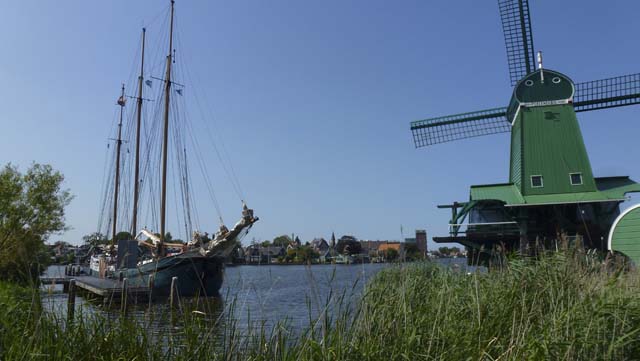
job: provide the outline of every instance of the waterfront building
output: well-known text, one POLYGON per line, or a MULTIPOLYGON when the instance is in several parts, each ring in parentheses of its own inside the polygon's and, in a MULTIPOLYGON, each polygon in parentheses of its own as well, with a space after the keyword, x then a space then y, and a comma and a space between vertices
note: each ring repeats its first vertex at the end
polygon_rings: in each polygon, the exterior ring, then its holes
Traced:
POLYGON ((310 245, 314 251, 319 252, 317 253, 321 254, 325 252, 330 249, 329 245, 324 238, 315 238, 311 241, 310 245))
POLYGON ((383 256, 385 259, 385 261, 390 261, 388 255, 392 250, 396 252, 399 260, 404 260, 405 252, 405 248, 403 243, 397 242, 387 242, 380 245, 378 251, 379 256, 383 256))
POLYGON ((245 252, 245 260, 247 264, 266 264, 277 263, 279 258, 285 256, 286 254, 285 248, 280 246, 269 246, 265 247, 257 244, 248 246, 245 252))
POLYGON ((408 247, 410 245, 414 245, 419 252, 421 257, 427 257, 427 237, 426 230, 415 230, 415 237, 411 238, 405 238, 405 243, 408 247))
POLYGON ((418 249, 425 258, 428 250, 427 245, 427 234, 426 230, 417 230, 415 231, 416 237, 415 236, 416 242, 416 244, 418 249))

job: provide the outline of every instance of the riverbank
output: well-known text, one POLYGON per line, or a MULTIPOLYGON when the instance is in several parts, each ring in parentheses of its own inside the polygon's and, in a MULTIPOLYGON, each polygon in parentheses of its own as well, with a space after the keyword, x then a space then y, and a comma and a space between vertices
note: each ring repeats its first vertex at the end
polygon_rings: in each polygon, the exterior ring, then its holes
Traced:
POLYGON ((72 325, 66 326, 64 319, 35 311, 28 301, 28 294, 22 289, 23 300, 12 305, 6 301, 14 291, 10 288, 0 287, 2 307, 22 311, 4 313, 0 318, 2 322, 0 359, 72 359, 205 360, 216 359, 239 360, 312 360, 473 359, 632 359, 640 353, 640 278, 636 272, 627 273, 614 269, 582 254, 554 254, 537 261, 512 260, 500 271, 469 273, 428 263, 417 263, 386 268, 370 279, 361 299, 356 301, 338 293, 327 299, 319 314, 309 313, 309 326, 295 333, 286 317, 269 326, 258 320, 247 329, 237 327, 234 311, 243 300, 237 298, 227 301, 224 312, 209 312, 197 302, 187 302, 174 312, 175 326, 165 333, 149 332, 149 323, 171 318, 171 310, 160 311, 147 320, 116 315, 86 318, 78 316, 72 325))

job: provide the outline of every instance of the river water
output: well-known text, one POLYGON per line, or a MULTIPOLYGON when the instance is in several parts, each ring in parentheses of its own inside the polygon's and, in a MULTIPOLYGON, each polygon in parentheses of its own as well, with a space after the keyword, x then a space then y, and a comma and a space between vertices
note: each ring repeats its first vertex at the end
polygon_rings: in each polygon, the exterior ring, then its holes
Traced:
MULTIPOLYGON (((361 295, 367 282, 380 270, 389 267, 403 267, 396 264, 355 264, 353 265, 317 265, 307 266, 301 265, 281 266, 277 265, 257 266, 244 265, 226 268, 224 283, 220 292, 220 298, 213 302, 215 311, 210 310, 212 302, 208 302, 205 312, 214 313, 216 317, 230 317, 229 312, 239 327, 245 329, 259 322, 267 327, 285 319, 291 328, 300 329, 308 327, 310 319, 315 320, 326 308, 331 314, 338 304, 354 306, 361 295)), ((46 291, 43 300, 44 308, 62 318, 66 317, 67 303, 67 295, 63 293, 61 286, 45 286, 46 291)), ((109 307, 77 297, 76 302, 76 313, 87 315, 116 315, 119 311, 117 307, 109 307)), ((130 317, 145 318, 152 312, 157 314, 169 311, 166 303, 133 305, 130 309, 130 317)), ((442 259, 437 261, 447 266, 464 267, 466 259, 442 259)), ((64 275, 64 266, 50 266, 44 275, 51 277, 64 275)))

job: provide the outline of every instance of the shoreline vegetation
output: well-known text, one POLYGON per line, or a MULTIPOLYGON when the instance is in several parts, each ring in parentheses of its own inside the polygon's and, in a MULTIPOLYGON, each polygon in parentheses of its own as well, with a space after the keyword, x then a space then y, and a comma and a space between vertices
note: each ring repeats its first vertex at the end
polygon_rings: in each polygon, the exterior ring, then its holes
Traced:
POLYGON ((309 311, 309 326, 301 330, 294 330, 286 318, 271 325, 258 321, 248 323, 251 327, 239 327, 234 309, 241 300, 226 300, 223 312, 203 309, 198 300, 184 300, 178 309, 149 315, 142 319, 115 314, 86 316, 80 309, 72 324, 41 308, 39 289, 0 282, 0 360, 77 360, 82 359, 115 360, 404 360, 422 359, 443 360, 504 360, 591 359, 616 360, 637 358, 640 353, 640 278, 638 273, 580 251, 566 251, 540 256, 536 259, 505 259, 500 268, 482 272, 467 273, 428 262, 401 264, 382 270, 370 279, 360 299, 345 296, 347 291, 334 290, 317 313, 309 311), (174 321, 166 332, 153 331, 152 323, 174 321))

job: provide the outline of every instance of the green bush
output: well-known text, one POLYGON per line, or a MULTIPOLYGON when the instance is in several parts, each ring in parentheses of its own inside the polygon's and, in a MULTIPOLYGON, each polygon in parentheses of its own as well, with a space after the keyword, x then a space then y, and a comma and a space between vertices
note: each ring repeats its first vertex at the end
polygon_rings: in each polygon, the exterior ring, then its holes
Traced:
POLYGON ((8 164, 0 172, 0 280, 8 280, 25 283, 33 280, 38 277, 44 267, 48 264, 50 257, 44 243, 50 235, 66 229, 64 208, 73 199, 67 190, 62 189, 63 176, 48 165, 33 164, 23 175, 16 167, 8 164))

